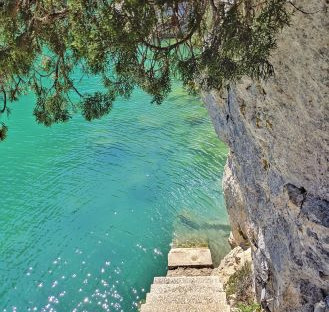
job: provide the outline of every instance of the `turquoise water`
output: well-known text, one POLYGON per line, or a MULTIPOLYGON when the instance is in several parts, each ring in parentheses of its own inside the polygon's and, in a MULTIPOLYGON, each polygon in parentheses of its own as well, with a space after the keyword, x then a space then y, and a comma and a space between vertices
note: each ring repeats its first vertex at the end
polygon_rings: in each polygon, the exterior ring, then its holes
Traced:
MULTIPOLYGON (((214 248, 217 261, 227 246, 227 219, 220 187, 222 173, 227 151, 225 146, 217 138, 205 109, 199 100, 187 95, 178 85, 162 106, 150 105, 150 97, 137 90, 130 101, 117 101, 110 115, 100 120, 89 123, 76 116, 69 123, 46 128, 35 123, 32 114, 34 96, 25 96, 12 105, 13 112, 8 122, 9 134, 7 140, 0 144, 1 161, 0 170, 0 311, 135 311, 137 302, 145 296, 155 275, 166 274, 167 255, 173 236, 183 241, 191 237, 203 237, 214 248)), ((87 84, 88 88, 97 88, 97 85, 87 84)))

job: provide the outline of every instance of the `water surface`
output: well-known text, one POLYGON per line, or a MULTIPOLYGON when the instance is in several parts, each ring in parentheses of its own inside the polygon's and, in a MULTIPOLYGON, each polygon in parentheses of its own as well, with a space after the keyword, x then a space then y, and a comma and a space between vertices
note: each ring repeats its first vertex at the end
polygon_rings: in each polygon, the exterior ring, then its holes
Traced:
MULTIPOLYGON (((199 99, 188 96, 178 85, 162 106, 150 105, 150 97, 137 90, 129 101, 117 101, 110 115, 100 120, 89 123, 76 116, 68 123, 47 128, 36 124, 32 115, 34 97, 30 95, 25 96, 12 106, 13 112, 8 122, 9 135, 6 141, 0 144, 1 163, 0 170, 0 311, 136 311, 136 302, 145 297, 153 277, 166 273, 167 255, 173 235, 183 240, 189 237, 201 236, 210 243, 215 250, 222 252, 226 248, 227 222, 220 185, 227 149, 216 136, 206 111, 199 99)), ((86 84, 85 88, 98 88, 90 84, 86 84)))

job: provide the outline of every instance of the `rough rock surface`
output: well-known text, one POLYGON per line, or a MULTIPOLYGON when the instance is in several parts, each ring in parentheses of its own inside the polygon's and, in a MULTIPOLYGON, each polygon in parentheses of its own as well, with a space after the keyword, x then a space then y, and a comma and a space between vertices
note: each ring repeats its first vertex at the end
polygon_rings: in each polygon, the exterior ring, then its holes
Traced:
MULTIPOLYGON (((251 247, 245 250, 239 246, 237 246, 228 253, 222 260, 219 266, 212 271, 212 275, 218 276, 223 286, 224 290, 226 290, 229 283, 230 278, 237 273, 242 270, 247 263, 251 264, 251 272, 253 271, 252 262, 251 251, 251 247)), ((240 275, 239 285, 234 294, 230 294, 226 293, 227 302, 230 306, 230 311, 242 312, 237 306, 239 302, 241 304, 241 300, 245 300, 244 303, 247 304, 247 300, 255 301, 254 285, 251 283, 247 284, 246 275, 240 275), (243 299, 239 295, 240 291, 243 291, 243 299)))
POLYGON ((224 289, 231 276, 242 268, 246 263, 247 262, 252 262, 251 253, 251 249, 249 248, 245 250, 238 246, 231 250, 231 252, 226 255, 222 260, 219 266, 212 271, 212 275, 219 276, 220 279, 224 287, 224 289))
POLYGON ((257 296, 267 311, 286 312, 306 312, 323 307, 329 292, 329 123, 328 70, 329 58, 328 37, 329 29, 328 0, 300 0, 295 3, 305 11, 315 13, 307 15, 297 10, 293 16, 291 26, 284 29, 279 38, 278 45, 271 58, 276 73, 274 77, 265 82, 255 82, 245 79, 236 85, 230 85, 225 92, 204 94, 204 98, 219 137, 229 145, 230 151, 224 178, 224 191, 236 243, 242 245, 246 243, 251 244, 257 296))

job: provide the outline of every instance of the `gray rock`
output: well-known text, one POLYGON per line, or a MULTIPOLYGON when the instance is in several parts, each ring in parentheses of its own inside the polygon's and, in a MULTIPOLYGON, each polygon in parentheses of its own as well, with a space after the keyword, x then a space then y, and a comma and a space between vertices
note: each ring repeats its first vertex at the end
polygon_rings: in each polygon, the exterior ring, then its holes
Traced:
POLYGON ((329 293, 329 135, 328 66, 329 62, 328 35, 329 31, 328 0, 299 0, 298 6, 309 12, 318 12, 313 14, 294 13, 291 26, 284 29, 279 38, 278 47, 273 53, 271 61, 275 69, 275 76, 267 81, 252 81, 244 78, 238 85, 231 84, 221 93, 213 92, 203 95, 218 136, 228 144, 230 151, 225 172, 223 189, 232 226, 232 231, 235 242, 242 247, 249 244, 252 248, 252 254, 255 273, 256 292, 260 301, 263 288, 262 304, 270 311, 281 312, 313 312, 315 304, 323 300, 329 293))
POLYGON ((326 305, 324 301, 322 301, 320 302, 315 304, 314 308, 314 312, 327 312, 325 311, 326 309, 326 305))

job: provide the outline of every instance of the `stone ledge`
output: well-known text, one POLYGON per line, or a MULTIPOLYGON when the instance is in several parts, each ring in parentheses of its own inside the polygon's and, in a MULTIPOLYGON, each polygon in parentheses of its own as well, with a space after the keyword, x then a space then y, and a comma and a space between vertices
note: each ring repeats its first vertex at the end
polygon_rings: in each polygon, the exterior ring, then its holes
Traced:
POLYGON ((213 264, 209 248, 174 248, 169 251, 168 257, 168 269, 175 269, 179 267, 202 268, 213 268, 213 264))

